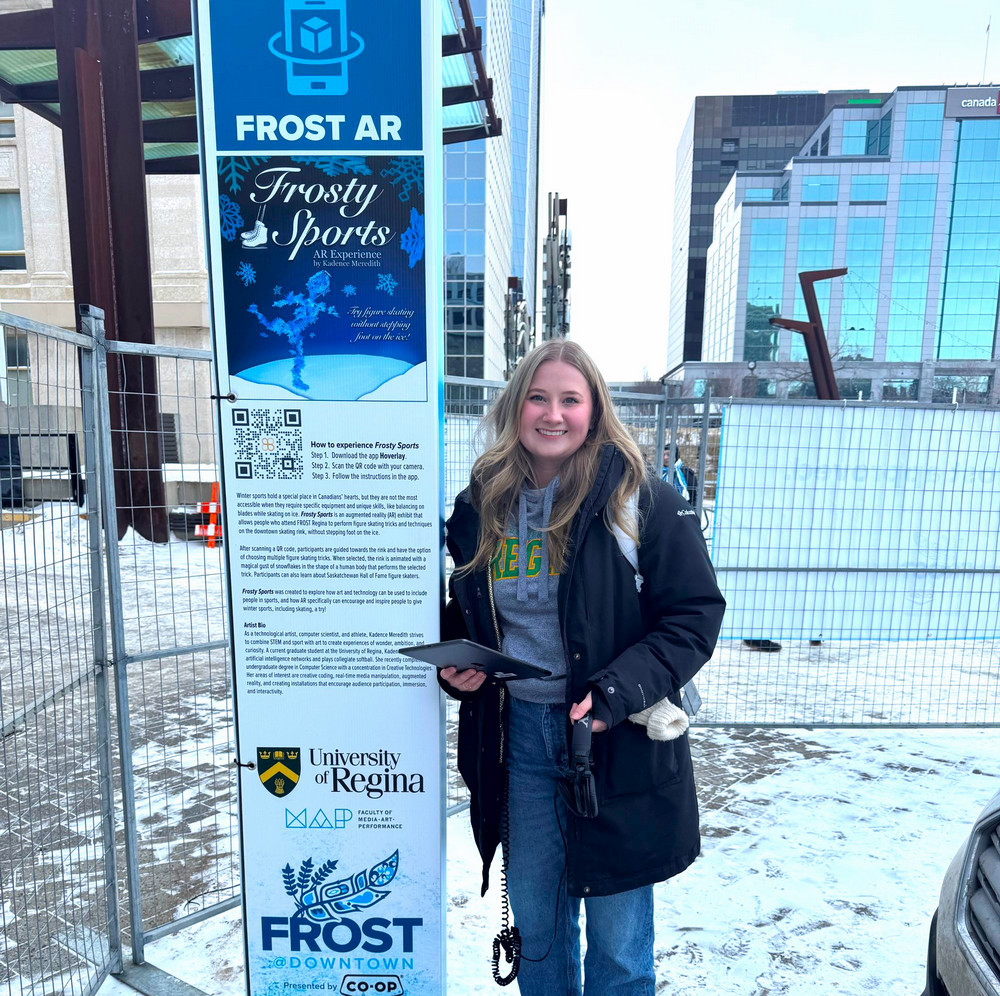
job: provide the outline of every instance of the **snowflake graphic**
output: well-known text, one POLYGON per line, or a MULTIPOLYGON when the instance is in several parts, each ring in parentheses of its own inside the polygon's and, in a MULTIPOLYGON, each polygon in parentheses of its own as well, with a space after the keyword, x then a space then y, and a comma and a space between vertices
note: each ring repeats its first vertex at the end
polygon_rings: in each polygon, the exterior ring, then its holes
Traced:
POLYGON ((411 208, 410 215, 410 227, 401 234, 401 245, 403 249, 409 256, 409 265, 411 269, 422 259, 425 247, 425 219, 415 208, 411 208))
POLYGON ((243 283, 244 287, 248 287, 252 284, 256 282, 256 272, 254 268, 250 263, 243 261, 239 265, 236 271, 236 277, 243 283))
POLYGON ((342 293, 346 296, 355 296, 357 292, 355 286, 350 284, 346 284, 342 289, 342 293))
POLYGON ((333 177, 349 173, 366 176, 371 174, 371 169, 365 161, 364 157, 355 156, 337 157, 320 157, 290 156, 291 161, 302 164, 313 166, 328 176, 333 177))
POLYGON ((390 161, 389 166, 380 171, 382 177, 389 179, 393 186, 401 186, 398 196, 401 201, 409 201, 411 190, 415 184, 419 195, 424 193, 424 178, 422 157, 412 156, 410 157, 399 157, 390 161))
POLYGON ((221 182, 228 187, 230 194, 238 193, 242 188, 243 182, 247 174, 251 172, 254 168, 267 162, 269 157, 252 156, 248 157, 218 157, 218 170, 221 182))
POLYGON ((394 297, 394 292, 399 282, 389 273, 379 273, 377 279, 376 290, 382 290, 394 297))
POLYGON ((220 214, 220 225, 222 237, 230 242, 234 240, 238 231, 243 227, 244 221, 238 205, 228 195, 223 194, 219 196, 220 214))

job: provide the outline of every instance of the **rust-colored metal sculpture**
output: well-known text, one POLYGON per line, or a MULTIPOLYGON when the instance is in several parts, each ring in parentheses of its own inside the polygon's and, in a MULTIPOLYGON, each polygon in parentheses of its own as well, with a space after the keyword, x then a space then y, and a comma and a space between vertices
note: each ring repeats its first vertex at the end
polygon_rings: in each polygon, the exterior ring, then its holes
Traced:
POLYGON ((832 361, 814 286, 816 282, 846 275, 847 267, 825 270, 799 272, 799 278, 808 318, 804 321, 774 317, 769 320, 771 325, 802 333, 818 400, 839 400, 840 396, 833 370, 832 361))

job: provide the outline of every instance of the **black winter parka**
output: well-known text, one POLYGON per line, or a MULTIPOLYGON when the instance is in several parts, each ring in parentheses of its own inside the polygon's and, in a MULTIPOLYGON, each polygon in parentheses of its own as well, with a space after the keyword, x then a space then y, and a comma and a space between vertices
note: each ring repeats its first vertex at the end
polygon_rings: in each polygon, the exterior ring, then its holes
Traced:
MULTIPOLYGON (((582 700, 590 690, 601 694, 611 713, 614 725, 593 737, 593 756, 600 811, 596 819, 569 818, 567 869, 569 894, 580 897, 609 895, 670 878, 691 864, 700 851, 697 803, 687 735, 673 741, 650 741, 644 728, 626 718, 665 697, 680 706, 679 691, 712 655, 726 603, 718 589, 698 520, 690 505, 673 489, 652 476, 639 495, 643 524, 638 556, 643 589, 637 594, 634 572, 603 520, 605 506, 624 474, 624 458, 611 444, 605 446, 593 488, 572 523, 568 555, 558 588, 559 619, 568 666, 567 706, 582 700)), ((486 682, 476 693, 457 694, 443 682, 444 689, 461 700, 458 749, 458 767, 470 791, 472 828, 483 862, 483 894, 488 886, 489 868, 500 840, 508 693, 501 683, 486 682)), ((487 646, 497 646, 485 570, 452 578, 442 626, 445 639, 468 637, 487 646)), ((447 545, 458 566, 473 559, 478 539, 479 518, 466 491, 459 496, 447 525, 447 545)))

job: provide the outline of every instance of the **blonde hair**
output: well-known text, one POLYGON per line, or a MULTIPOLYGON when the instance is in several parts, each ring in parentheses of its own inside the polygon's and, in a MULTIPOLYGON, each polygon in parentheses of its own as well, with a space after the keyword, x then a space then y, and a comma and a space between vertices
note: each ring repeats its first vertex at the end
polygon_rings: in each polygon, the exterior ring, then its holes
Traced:
POLYGON ((593 408, 591 429, 581 447, 566 460, 559 472, 560 481, 547 530, 550 563, 558 574, 565 568, 572 519, 594 485, 604 443, 613 443, 625 458, 625 473, 605 507, 605 522, 609 528, 616 524, 638 542, 639 524, 626 506, 646 478, 646 470, 639 448, 616 415, 608 386, 591 357, 574 340, 552 339, 531 351, 519 363, 509 383, 492 405, 484 421, 487 447, 473 466, 470 483, 472 502, 480 517, 477 551, 471 561, 459 567, 461 573, 487 568, 505 537, 507 526, 525 480, 536 484, 529 454, 519 440, 521 411, 536 372, 545 361, 562 361, 576 368, 584 377, 590 389, 593 408))

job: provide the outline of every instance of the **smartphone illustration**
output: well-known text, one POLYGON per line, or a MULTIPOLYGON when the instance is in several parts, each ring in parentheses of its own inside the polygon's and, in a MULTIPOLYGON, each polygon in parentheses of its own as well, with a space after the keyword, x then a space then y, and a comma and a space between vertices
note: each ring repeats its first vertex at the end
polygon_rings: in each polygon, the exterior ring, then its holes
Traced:
POLYGON ((310 95, 319 94, 342 95, 347 93, 348 81, 347 51, 348 39, 346 16, 346 0, 285 0, 285 47, 292 58, 286 60, 287 88, 290 95, 310 95))

